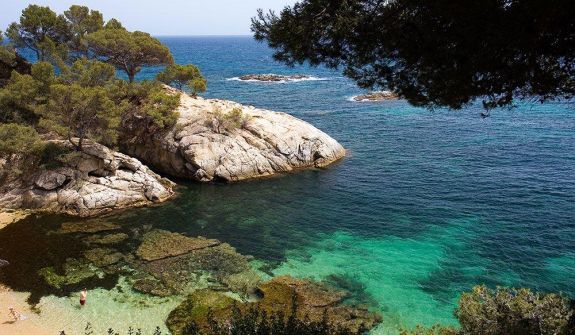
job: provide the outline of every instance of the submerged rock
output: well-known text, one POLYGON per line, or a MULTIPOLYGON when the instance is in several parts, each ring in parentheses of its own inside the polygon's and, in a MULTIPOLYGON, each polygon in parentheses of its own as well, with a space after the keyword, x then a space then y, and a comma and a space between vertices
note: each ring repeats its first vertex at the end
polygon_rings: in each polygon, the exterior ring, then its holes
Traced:
POLYGON ((345 156, 345 149, 331 137, 309 124, 288 114, 263 110, 229 101, 194 98, 182 92, 178 109, 179 117, 176 125, 170 130, 161 134, 146 130, 146 125, 139 124, 137 119, 127 122, 123 140, 125 152, 149 164, 159 171, 173 176, 192 179, 205 182, 214 180, 233 181, 262 177, 303 168, 324 167, 345 156))
POLYGON ((183 334, 185 328, 192 322, 196 322, 206 320, 209 310, 216 311, 223 310, 233 305, 236 301, 228 296, 227 295, 207 289, 195 291, 175 309, 170 313, 166 321, 166 324, 171 333, 175 335, 183 334))
POLYGON ((152 278, 146 278, 144 279, 140 279, 135 281, 132 286, 134 290, 139 292, 161 297, 167 297, 175 294, 169 289, 160 281, 156 279, 152 278))
POLYGON ((242 81, 251 81, 274 82, 279 82, 299 80, 305 79, 309 79, 312 77, 305 75, 288 75, 266 74, 251 74, 247 75, 244 75, 237 78, 242 81))
POLYGON ((57 231, 60 233, 94 233, 106 231, 110 231, 120 229, 120 226, 105 220, 106 219, 92 219, 84 221, 78 221, 66 222, 62 223, 61 228, 57 231))
POLYGON ((368 101, 374 102, 392 100, 396 100, 399 98, 395 93, 388 91, 383 91, 379 92, 372 92, 360 95, 353 97, 353 100, 359 102, 370 102, 368 101))
POLYGON ((68 259, 63 266, 64 274, 59 274, 53 266, 43 268, 38 271, 39 276, 42 277, 47 284, 55 288, 59 289, 65 286, 78 284, 86 280, 96 277, 98 273, 97 269, 91 266, 86 260, 80 259, 68 259))
POLYGON ((127 234, 123 233, 116 233, 118 234, 100 235, 94 235, 87 237, 84 241, 89 244, 97 244, 106 245, 117 244, 124 241, 130 237, 127 234))
POLYGON ((265 312, 269 316, 283 315, 287 318, 291 315, 294 299, 297 305, 297 312, 295 316, 300 320, 310 322, 320 322, 327 315, 329 322, 340 327, 356 332, 360 329, 371 329, 381 322, 380 316, 362 307, 353 305, 347 305, 342 302, 347 294, 308 280, 295 279, 290 277, 277 277, 259 286, 261 301, 243 303, 236 301, 221 293, 210 291, 200 291, 191 295, 169 315, 166 324, 174 335, 182 334, 183 329, 193 322, 200 327, 208 327, 207 313, 210 309, 214 320, 220 324, 226 324, 232 315, 234 306, 244 313, 254 308, 265 312))
POLYGON ((136 252, 137 256, 146 261, 152 261, 184 254, 188 253, 193 250, 198 250, 218 245, 221 243, 217 240, 201 238, 190 238, 183 235, 162 230, 154 230, 144 235, 142 244, 139 247, 136 252))
MULTIPOLYGON (((147 205, 164 201, 172 196, 174 184, 170 181, 157 175, 136 159, 109 149, 102 145, 87 141, 81 153, 71 153, 72 159, 68 160, 59 167, 46 169, 39 168, 31 175, 22 175, 0 186, 0 208, 21 209, 31 209, 82 216, 96 215, 113 210, 147 205)), ((65 141, 51 141, 51 143, 63 147, 70 147, 69 143, 65 141)))
POLYGON ((123 258, 122 254, 113 249, 107 248, 98 248, 94 249, 88 250, 84 252, 84 257, 94 264, 95 266, 99 267, 103 267, 115 264, 119 262, 123 258))
POLYGON ((187 237, 179 234, 161 230, 154 230, 145 234, 141 244, 136 251, 137 259, 131 260, 132 266, 137 269, 141 277, 134 282, 133 286, 137 291, 164 296, 168 292, 181 294, 195 290, 202 275, 207 275, 212 281, 206 285, 234 292, 245 296, 254 290, 260 281, 260 277, 251 267, 249 263, 251 258, 240 254, 232 247, 226 243, 211 239, 187 237))

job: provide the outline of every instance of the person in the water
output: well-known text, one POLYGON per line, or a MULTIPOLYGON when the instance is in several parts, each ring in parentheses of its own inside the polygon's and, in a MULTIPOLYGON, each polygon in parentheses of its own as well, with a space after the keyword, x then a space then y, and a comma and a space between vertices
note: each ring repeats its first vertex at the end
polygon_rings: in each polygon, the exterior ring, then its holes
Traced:
POLYGON ((83 306, 85 305, 87 297, 87 291, 85 287, 80 293, 80 305, 83 306))

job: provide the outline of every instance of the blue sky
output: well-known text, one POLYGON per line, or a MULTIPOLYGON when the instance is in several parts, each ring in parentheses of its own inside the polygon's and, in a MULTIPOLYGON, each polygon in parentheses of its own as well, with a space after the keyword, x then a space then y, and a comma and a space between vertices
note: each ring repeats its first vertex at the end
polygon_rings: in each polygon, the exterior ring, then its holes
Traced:
POLYGON ((60 14, 72 4, 84 5, 102 12, 106 20, 114 17, 120 20, 128 29, 145 31, 155 35, 250 35, 250 18, 255 15, 258 8, 279 10, 285 6, 294 4, 297 0, 74 0, 25 0, 0 0, 2 3, 0 13, 0 30, 4 31, 9 24, 18 19, 22 10, 30 4, 48 6, 60 14))

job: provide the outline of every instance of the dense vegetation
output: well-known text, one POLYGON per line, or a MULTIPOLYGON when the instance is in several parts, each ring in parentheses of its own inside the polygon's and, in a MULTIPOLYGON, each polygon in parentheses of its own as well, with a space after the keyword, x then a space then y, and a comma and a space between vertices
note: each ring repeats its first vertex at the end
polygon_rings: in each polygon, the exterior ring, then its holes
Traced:
POLYGON ((550 1, 528 0, 478 0, 474 1, 426 0, 348 0, 342 1, 320 0, 300 0, 295 5, 286 7, 278 14, 259 11, 251 26, 257 40, 265 40, 276 52, 274 58, 289 64, 308 62, 314 65, 323 64, 335 68, 342 67, 345 74, 356 81, 361 87, 389 89, 418 106, 445 106, 458 109, 477 99, 482 100, 486 109, 511 105, 515 99, 536 99, 542 101, 559 98, 571 99, 575 92, 575 2, 567 0, 550 1))
POLYGON ((167 65, 166 70, 157 78, 167 84, 175 84, 180 90, 187 86, 194 95, 206 90, 206 82, 195 65, 176 65, 168 48, 155 38, 144 32, 126 30, 118 20, 112 19, 105 23, 102 13, 83 6, 72 6, 60 16, 48 7, 30 5, 22 11, 21 17, 7 28, 5 41, 0 38, 0 153, 7 161, 6 169, 14 158, 45 156, 41 139, 66 138, 77 150, 81 150, 86 139, 97 141, 112 147, 116 145, 123 126, 136 119, 139 127, 160 131, 174 125, 177 119, 175 110, 179 103, 179 95, 165 90, 159 81, 149 81, 135 82, 135 77, 143 66, 167 65), (18 53, 25 50, 33 52, 37 61, 34 65, 29 63, 18 53), (124 71, 128 82, 116 77, 116 70, 124 71))

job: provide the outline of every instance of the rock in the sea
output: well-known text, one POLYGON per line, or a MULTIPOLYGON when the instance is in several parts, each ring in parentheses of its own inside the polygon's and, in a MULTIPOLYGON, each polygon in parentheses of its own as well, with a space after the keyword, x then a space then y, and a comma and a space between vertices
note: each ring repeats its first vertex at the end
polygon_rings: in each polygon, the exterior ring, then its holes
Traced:
MULTIPOLYGON (((29 209, 83 216, 96 215, 116 209, 143 206, 164 201, 172 197, 174 184, 170 181, 157 175, 136 159, 111 150, 104 146, 96 143, 87 141, 84 145, 83 151, 59 167, 49 169, 37 168, 33 176, 23 175, 0 187, 0 208, 21 209, 29 209)), ((65 147, 70 147, 70 143, 63 141, 52 141, 52 143, 65 147)))
POLYGON ((112 234, 100 236, 98 235, 93 235, 86 238, 83 240, 88 244, 97 244, 106 245, 117 244, 129 238, 128 234, 122 233, 118 233, 116 234, 112 234))
POLYGON ((122 254, 113 249, 107 248, 97 248, 95 249, 91 249, 84 252, 84 257, 98 267, 103 267, 115 264, 119 262, 123 258, 122 254))
POLYGON ((360 95, 353 97, 353 100, 359 102, 374 102, 392 100, 397 100, 398 96, 394 93, 389 91, 383 91, 379 92, 372 92, 360 95))
POLYGON ((162 297, 166 297, 170 296, 174 293, 168 288, 160 281, 154 278, 146 278, 140 279, 135 281, 132 286, 134 290, 142 293, 149 294, 155 296, 162 297))
POLYGON ((98 273, 97 269, 93 267, 84 259, 68 259, 63 267, 63 274, 59 274, 54 267, 49 267, 43 268, 38 271, 39 276, 43 278, 46 283, 51 286, 58 289, 65 286, 78 284, 86 280, 96 277, 98 273))
POLYGON ((201 238, 191 238, 179 234, 161 230, 154 230, 145 234, 142 242, 136 251, 137 259, 131 260, 132 265, 139 272, 139 278, 133 285, 135 290, 155 295, 164 295, 168 292, 183 294, 192 291, 196 288, 199 280, 206 277, 211 281, 207 286, 237 293, 245 297, 255 290, 260 281, 260 277, 251 267, 249 262, 251 258, 240 254, 228 244, 217 240, 201 238))
POLYGON ((120 229, 120 226, 114 223, 107 221, 104 219, 96 218, 98 219, 92 219, 81 221, 72 221, 63 223, 58 231, 60 233, 66 234, 67 233, 94 233, 106 231, 110 231, 120 229))
POLYGON ((195 291, 174 310, 169 315, 166 324, 172 334, 179 335, 184 333, 184 329, 191 323, 206 319, 209 311, 221 311, 233 305, 236 301, 222 293, 213 291, 208 289, 195 291))
POLYGON ((329 323, 356 333, 360 329, 371 329, 381 322, 381 317, 360 306, 349 305, 342 303, 346 293, 327 287, 315 282, 287 277, 278 277, 264 283, 259 286, 261 301, 243 303, 233 300, 221 293, 210 291, 200 291, 191 295, 169 315, 166 323, 172 334, 179 335, 189 324, 194 323, 201 328, 208 327, 207 315, 210 309, 215 321, 222 325, 226 324, 232 315, 234 306, 244 313, 254 308, 265 312, 269 316, 282 315, 287 318, 291 315, 294 299, 297 306, 297 311, 295 315, 299 320, 311 322, 320 322, 327 315, 329 323))
POLYGON ((237 78, 242 81, 250 81, 273 82, 277 82, 292 81, 297 80, 310 79, 310 76, 297 74, 298 75, 288 75, 266 74, 251 74, 247 75, 244 75, 237 78))
POLYGON ((217 240, 201 238, 190 238, 177 233, 174 233, 162 230, 154 230, 144 235, 142 243, 136 252, 137 256, 146 261, 152 261, 184 254, 189 253, 190 251, 208 248, 219 244, 221 243, 217 240))
POLYGON ((159 171, 173 176, 203 181, 221 180, 226 181, 235 181, 272 175, 304 168, 324 167, 342 158, 345 154, 345 149, 331 137, 309 124, 288 114, 263 110, 229 101, 194 98, 186 94, 181 94, 178 123, 169 131, 164 133, 148 133, 136 119, 128 123, 125 130, 124 152, 136 157, 159 171))

